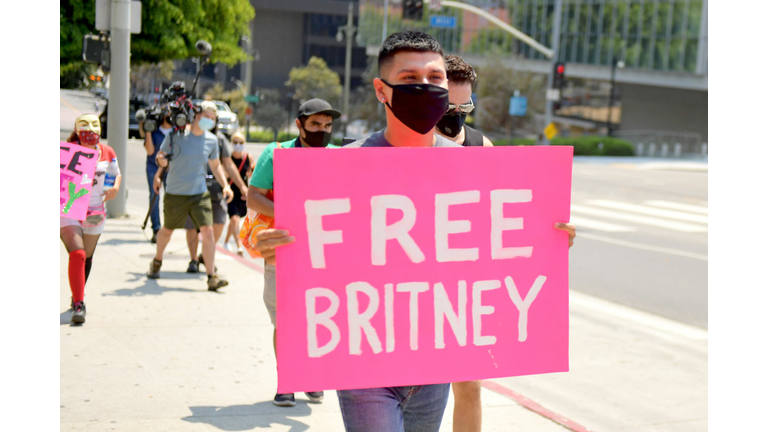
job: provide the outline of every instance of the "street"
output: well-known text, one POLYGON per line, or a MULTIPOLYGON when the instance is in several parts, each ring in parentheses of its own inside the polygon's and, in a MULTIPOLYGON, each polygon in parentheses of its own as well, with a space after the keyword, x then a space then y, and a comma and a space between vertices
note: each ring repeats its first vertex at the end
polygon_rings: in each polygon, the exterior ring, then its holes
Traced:
MULTIPOLYGON (((631 430, 679 431, 706 430, 707 425, 708 291, 708 191, 706 163, 692 170, 680 164, 673 166, 655 160, 579 158, 574 159, 571 221, 577 226, 577 237, 570 253, 571 329, 571 369, 568 373, 494 379, 487 381, 513 390, 584 427, 598 431, 631 430)), ((77 340, 76 333, 109 325, 110 312, 102 308, 118 301, 143 301, 131 292, 138 287, 160 298, 192 292, 187 288, 164 287, 187 283, 187 279, 160 280, 161 292, 151 291, 144 276, 152 248, 139 238, 152 236, 149 227, 141 234, 138 225, 143 219, 149 202, 145 170, 146 154, 140 140, 129 139, 122 180, 127 189, 131 224, 110 220, 114 234, 133 236, 123 244, 117 240, 99 247, 104 253, 121 244, 122 264, 94 260, 94 273, 112 273, 122 281, 120 289, 101 287, 101 294, 87 290, 94 300, 93 319, 80 330, 61 323, 62 377, 61 404, 69 406, 84 398, 65 385, 65 373, 74 371, 69 355, 86 342, 77 340)), ((483 396, 487 430, 506 430, 520 405, 510 404, 508 392, 485 386, 483 396)), ((93 111, 94 98, 88 93, 61 90, 61 140, 66 138, 78 114, 93 111)), ((166 428, 181 430, 201 421, 214 426, 216 430, 246 430, 271 426, 271 422, 241 422, 239 426, 199 420, 214 415, 221 406, 201 406, 212 412, 192 413, 180 424, 164 418, 166 428)), ((106 424, 111 417, 109 403, 101 403, 99 416, 84 407, 62 413, 62 424, 81 425, 98 416, 106 424)), ((249 273, 247 282, 233 280, 227 295, 214 298, 211 314, 227 314, 224 297, 246 285, 261 283, 258 275, 249 273)), ((177 232, 168 250, 175 258, 168 266, 181 267, 187 258, 182 233, 177 232)), ((222 254, 221 267, 236 275, 243 263, 258 269, 260 260, 236 260, 222 254)), ((263 350, 260 355, 270 354, 268 327, 259 316, 258 331, 263 350)), ((233 399, 201 375, 195 378, 196 386, 209 388, 216 397, 233 399)), ((148 426, 144 417, 131 423, 131 409, 120 407, 122 426, 148 426)), ((237 363, 238 348, 232 339, 226 365, 229 369, 248 368, 237 363)), ((152 395, 188 400, 178 388, 165 395, 163 387, 155 386, 152 395)), ((66 271, 61 273, 62 312, 68 303, 66 271)), ((320 430, 293 419, 284 430, 320 430)), ((331 416, 335 395, 327 395, 320 414, 331 416)), ((237 342, 253 347, 243 329, 239 327, 237 342)), ((265 145, 247 144, 247 151, 257 157, 265 145)), ((170 367, 158 354, 156 370, 170 367)), ((190 310, 201 310, 191 299, 183 300, 190 310)), ((446 410, 442 430, 446 430, 451 411, 446 410)), ((166 343, 180 344, 167 334, 161 336, 166 343)), ((240 409, 219 415, 245 416, 240 409)), ((224 323, 238 326, 236 313, 224 323)), ((166 412, 180 409, 165 400, 166 412)), ((257 377, 247 372, 242 380, 253 382, 257 377)), ((102 333, 103 347, 111 345, 106 334, 102 333)), ((248 305, 262 314, 262 304, 248 305)), ((162 322, 172 326, 171 312, 162 322)), ((119 345, 130 352, 138 347, 119 345)), ((161 351, 162 341, 151 341, 161 351)), ((195 352, 194 346, 180 349, 195 352)), ((189 370, 176 370, 185 376, 189 370)), ((207 322, 212 315, 200 318, 207 322)), ((179 367, 189 366, 182 360, 179 367)), ((212 328, 209 337, 216 337, 212 328)))

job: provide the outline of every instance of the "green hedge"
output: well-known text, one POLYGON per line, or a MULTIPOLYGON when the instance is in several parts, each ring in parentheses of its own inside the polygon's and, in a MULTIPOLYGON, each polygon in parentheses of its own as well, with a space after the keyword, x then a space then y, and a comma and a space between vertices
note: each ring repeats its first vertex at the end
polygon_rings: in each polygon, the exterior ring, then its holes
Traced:
MULTIPOLYGON (((601 156, 634 156, 634 149, 631 143, 627 141, 613 137, 601 136, 583 136, 579 137, 556 137, 551 140, 551 145, 565 145, 574 147, 574 155, 601 156)), ((527 138, 515 138, 511 144, 509 139, 502 139, 493 141, 495 146, 518 145, 534 145, 536 140, 527 138)))

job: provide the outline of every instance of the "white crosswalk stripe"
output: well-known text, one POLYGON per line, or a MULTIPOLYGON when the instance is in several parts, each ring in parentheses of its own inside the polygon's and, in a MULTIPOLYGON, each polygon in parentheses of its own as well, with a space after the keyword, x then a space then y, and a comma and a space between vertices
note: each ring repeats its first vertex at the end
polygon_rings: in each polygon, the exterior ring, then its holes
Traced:
POLYGON ((708 214, 708 207, 679 203, 667 201, 659 200, 651 200, 649 201, 645 201, 645 204, 652 206, 668 208, 671 209, 684 211, 702 214, 708 214))
POLYGON ((678 211, 661 209, 639 205, 606 200, 587 200, 587 204, 619 210, 623 210, 643 214, 698 223, 708 224, 708 217, 704 215, 686 213, 678 211))
POLYGON ((636 232, 638 228, 604 222, 572 215, 569 222, 573 224, 578 228, 582 228, 607 232, 636 232))
POLYGON ((588 200, 581 204, 572 204, 571 209, 572 213, 571 222, 579 228, 612 233, 629 232, 636 232, 643 226, 650 226, 682 232, 691 233, 708 233, 708 216, 700 211, 707 207, 696 206, 668 201, 644 201, 643 205, 632 203, 609 200, 588 200))

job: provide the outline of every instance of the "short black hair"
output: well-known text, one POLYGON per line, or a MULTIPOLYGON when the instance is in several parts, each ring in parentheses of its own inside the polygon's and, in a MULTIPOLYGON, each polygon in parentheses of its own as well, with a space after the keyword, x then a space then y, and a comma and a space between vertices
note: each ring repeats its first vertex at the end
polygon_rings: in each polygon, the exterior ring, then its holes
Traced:
POLYGON ((477 75, 474 69, 460 57, 455 55, 447 55, 445 58, 445 63, 448 81, 457 84, 462 84, 469 83, 474 90, 477 75))
POLYGON ((423 52, 432 52, 437 53, 444 57, 443 49, 437 40, 431 36, 425 33, 417 31, 404 31, 391 34, 385 39, 379 52, 378 61, 379 72, 398 52, 408 51, 423 52))

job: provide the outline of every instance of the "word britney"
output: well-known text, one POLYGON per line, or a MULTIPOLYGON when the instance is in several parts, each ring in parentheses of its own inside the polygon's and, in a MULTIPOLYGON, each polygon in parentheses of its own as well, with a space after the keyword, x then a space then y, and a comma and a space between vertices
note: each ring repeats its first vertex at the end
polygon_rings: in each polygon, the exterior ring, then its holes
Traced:
MULTIPOLYGON (((416 221, 416 209, 411 199, 403 195, 378 195, 371 198, 371 237, 372 241, 371 260, 373 265, 382 266, 386 265, 386 246, 388 240, 396 240, 412 262, 419 263, 425 260, 424 254, 409 233, 416 221), (387 209, 396 209, 403 212, 403 218, 390 225, 386 224, 387 209)), ((439 194, 435 194, 435 231, 436 261, 442 262, 475 261, 479 259, 479 248, 448 248, 448 238, 450 234, 466 233, 471 231, 471 222, 467 220, 449 220, 448 216, 449 206, 456 205, 478 203, 480 199, 480 191, 474 190, 439 194)), ((325 268, 324 245, 343 243, 342 230, 325 231, 322 226, 322 218, 326 216, 349 213, 351 209, 350 198, 339 199, 309 200, 305 201, 305 210, 311 266, 316 269, 325 268)), ((503 205, 507 203, 523 203, 532 201, 532 191, 528 189, 516 190, 504 189, 490 191, 491 205, 491 259, 507 259, 532 256, 533 247, 502 247, 502 235, 504 231, 523 229, 523 218, 504 218, 503 213, 503 205)))
MULTIPOLYGON (((384 285, 385 345, 383 349, 379 334, 370 321, 380 308, 379 290, 366 282, 354 282, 346 285, 347 326, 350 355, 362 355, 361 343, 364 334, 374 354, 380 353, 385 349, 387 353, 395 351, 394 308, 395 292, 409 294, 410 350, 419 350, 419 294, 430 291, 430 284, 426 282, 410 282, 384 285), (368 305, 364 311, 359 310, 359 294, 368 296, 368 305)), ((339 310, 340 300, 337 294, 326 288, 311 288, 304 293, 307 318, 307 344, 308 356, 314 358, 321 357, 335 350, 341 341, 341 331, 333 319, 339 310), (319 346, 317 334, 320 325, 330 331, 331 339, 323 345, 319 346), (330 304, 326 311, 317 312, 317 300, 321 297, 327 298, 330 304)), ((467 282, 461 279, 458 283, 458 304, 456 309, 451 303, 442 283, 434 283, 431 292, 434 307, 435 349, 445 349, 444 322, 448 323, 460 347, 467 346, 467 282)), ((481 304, 483 292, 501 288, 501 280, 483 280, 472 283, 472 301, 471 312, 473 332, 472 344, 476 346, 495 345, 496 336, 482 334, 482 316, 492 314, 495 307, 481 304)), ((518 310, 518 341, 523 342, 527 339, 528 310, 547 280, 543 275, 537 278, 523 300, 511 276, 504 279, 509 298, 518 310)))

